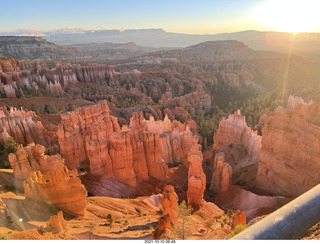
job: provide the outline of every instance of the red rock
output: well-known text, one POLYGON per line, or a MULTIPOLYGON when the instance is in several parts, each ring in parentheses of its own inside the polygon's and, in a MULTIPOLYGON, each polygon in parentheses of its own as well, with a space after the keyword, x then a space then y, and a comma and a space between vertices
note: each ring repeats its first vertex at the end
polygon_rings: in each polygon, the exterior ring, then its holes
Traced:
POLYGON ((211 106, 211 101, 210 97, 207 93, 203 92, 194 92, 184 96, 171 98, 171 93, 167 93, 163 95, 162 94, 161 100, 158 102, 161 104, 167 105, 165 106, 172 105, 178 106, 188 109, 186 108, 190 108, 209 109, 211 106))
POLYGON ((161 236, 165 235, 165 232, 172 229, 171 225, 174 221, 178 220, 177 219, 178 197, 174 190, 174 187, 170 185, 166 185, 163 191, 162 196, 161 202, 163 213, 163 214, 159 219, 159 223, 156 230, 152 233, 153 240, 154 239, 162 239, 161 236))
POLYGON ((4 113, 0 117, 0 133, 5 133, 0 137, 4 138, 2 140, 8 136, 5 136, 6 133, 11 137, 18 143, 21 144, 26 145, 32 142, 43 145, 47 147, 49 146, 49 137, 48 133, 45 129, 40 121, 36 121, 36 116, 34 112, 30 111, 26 112, 22 110, 18 110, 15 108, 11 108, 10 111, 5 114, 4 113))
POLYGON ((233 229, 238 225, 246 225, 246 216, 244 212, 240 210, 238 210, 234 213, 232 221, 232 229, 233 229))
POLYGON ((232 167, 227 163, 225 163, 224 154, 223 152, 215 154, 212 178, 210 189, 210 191, 211 191, 215 194, 223 193, 228 191, 231 185, 232 175, 232 167))
POLYGON ((45 231, 47 232, 51 232, 54 234, 59 233, 63 233, 68 232, 68 230, 66 222, 63 217, 63 212, 61 211, 59 211, 56 216, 51 216, 47 223, 46 222, 46 227, 45 231))
POLYGON ((213 150, 220 150, 225 147, 231 147, 235 145, 241 145, 246 149, 248 154, 254 161, 258 161, 261 145, 261 136, 257 135, 257 132, 248 127, 245 121, 245 117, 241 115, 239 110, 233 114, 229 115, 228 119, 224 119, 220 121, 218 129, 214 136, 214 141, 213 150))
POLYGON ((8 157, 11 167, 12 167, 15 178, 22 180, 24 180, 29 177, 30 173, 34 171, 39 171, 43 173, 55 171, 59 171, 63 170, 64 166, 63 166, 61 157, 58 155, 54 155, 50 156, 44 155, 45 147, 41 145, 36 145, 32 143, 27 146, 22 148, 18 148, 18 150, 14 153, 10 153, 8 157))
POLYGON ((141 114, 134 114, 131 119, 129 126, 123 126, 121 130, 115 117, 109 115, 109 109, 106 101, 101 103, 88 107, 81 108, 74 112, 61 116, 61 123, 57 132, 59 140, 61 154, 66 164, 69 169, 85 167, 90 166, 90 174, 98 176, 104 176, 98 179, 106 179, 106 177, 114 177, 124 183, 132 187, 136 187, 136 177, 147 180, 151 177, 164 181, 167 181, 168 170, 167 163, 174 162, 186 162, 188 152, 191 147, 193 135, 188 124, 193 125, 190 121, 186 124, 182 124, 177 121, 171 122, 166 116, 164 120, 155 121, 151 115, 150 120, 145 120, 141 114))
POLYGON ((24 187, 25 197, 30 199, 34 201, 39 201, 56 206, 59 209, 69 214, 76 216, 84 214, 86 205, 86 200, 87 192, 84 186, 82 185, 80 180, 77 176, 77 171, 75 170, 69 171, 65 166, 64 169, 59 171, 50 172, 44 173, 38 172, 32 172, 28 178, 24 182, 24 187))
POLYGON ((296 197, 308 190, 319 183, 319 178, 318 174, 320 167, 319 161, 320 155, 320 128, 319 122, 320 118, 320 105, 311 102, 306 103, 300 98, 295 98, 291 96, 288 101, 287 109, 283 109, 279 106, 275 111, 275 115, 266 118, 262 132, 262 147, 259 159, 257 178, 257 188, 261 191, 265 193, 290 197, 296 197))
POLYGON ((206 178, 204 173, 202 169, 202 164, 203 156, 201 150, 201 145, 198 144, 198 137, 194 137, 193 144, 188 154, 188 162, 190 163, 188 173, 188 189, 187 194, 188 204, 192 206, 193 210, 198 210, 200 206, 200 204, 203 198, 203 194, 206 187, 206 178))

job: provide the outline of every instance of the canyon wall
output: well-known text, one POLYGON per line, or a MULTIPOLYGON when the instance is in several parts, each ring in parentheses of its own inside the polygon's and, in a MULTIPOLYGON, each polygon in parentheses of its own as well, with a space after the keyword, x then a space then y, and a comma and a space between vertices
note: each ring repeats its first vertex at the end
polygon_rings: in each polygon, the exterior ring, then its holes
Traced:
POLYGON ((141 114, 136 114, 131 118, 130 125, 120 128, 117 119, 109 114, 109 110, 107 102, 102 102, 92 106, 81 108, 74 112, 65 115, 61 115, 61 121, 57 133, 59 140, 61 156, 65 159, 66 166, 71 169, 89 167, 91 175, 114 177, 135 188, 137 177, 147 180, 151 177, 161 180, 166 180, 168 170, 167 163, 172 162, 186 162, 188 152, 192 145, 192 140, 193 136, 188 124, 182 124, 177 121, 171 122, 167 117, 163 120, 155 121, 151 115, 150 120, 145 120, 141 114))
POLYGON ((63 170, 62 158, 58 155, 54 155, 50 156, 44 154, 45 150, 45 147, 41 145, 36 145, 33 143, 29 143, 26 147, 20 148, 14 153, 10 153, 8 157, 11 166, 13 170, 13 174, 17 179, 24 180, 29 177, 30 173, 34 171, 39 171, 43 173, 55 171, 59 171, 63 170))
POLYGON ((262 146, 259 161, 257 179, 257 187, 261 190, 269 194, 286 196, 291 197, 296 197, 319 183, 320 177, 318 173, 320 169, 320 123, 320 104, 316 104, 312 102, 306 103, 300 98, 290 96, 286 110, 279 107, 275 110, 274 116, 265 117, 264 126, 262 132, 262 146))
POLYGON ((261 145, 261 136, 257 135, 257 132, 248 127, 245 121, 245 117, 241 115, 239 110, 234 113, 235 114, 230 114, 227 119, 224 118, 220 121, 218 129, 214 136, 214 142, 213 149, 218 150, 222 149, 226 147, 240 146, 245 148, 249 156, 252 157, 253 161, 257 161, 259 157, 261 145))
POLYGON ((59 64, 61 63, 51 64, 43 63, 38 61, 32 62, 28 62, 11 59, 9 60, 0 61, 0 92, 7 97, 21 97, 24 93, 29 94, 38 95, 37 92, 45 90, 55 93, 63 93, 68 84, 75 84, 79 82, 91 83, 106 84, 107 80, 111 82, 113 78, 113 71, 112 66, 95 64, 86 65, 72 64, 59 64))
POLYGON ((11 108, 8 112, 4 107, 0 111, 0 142, 2 145, 6 145, 7 141, 10 137, 14 139, 17 143, 25 145, 34 142, 48 147, 50 143, 50 136, 40 121, 37 121, 35 112, 29 111, 27 112, 23 110, 19 110, 15 108, 11 108))
POLYGON ((220 152, 215 155, 213 169, 212 178, 210 186, 210 190, 213 194, 217 194, 221 193, 226 192, 228 191, 231 185, 232 173, 232 168, 229 164, 225 162, 225 157, 224 153, 220 152))
POLYGON ((38 172, 31 172, 30 176, 24 181, 24 187, 25 197, 34 201, 38 201, 54 205, 59 209, 69 214, 76 216, 83 215, 85 210, 86 204, 86 200, 87 192, 84 186, 82 185, 80 180, 77 176, 77 171, 75 170, 69 171, 65 166, 62 170, 44 173, 38 172))

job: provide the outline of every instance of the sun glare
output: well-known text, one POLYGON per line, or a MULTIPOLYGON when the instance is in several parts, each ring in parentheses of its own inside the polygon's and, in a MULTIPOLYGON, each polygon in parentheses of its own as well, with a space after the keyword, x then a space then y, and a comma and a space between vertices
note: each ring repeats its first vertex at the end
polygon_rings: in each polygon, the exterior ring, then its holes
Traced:
POLYGON ((272 30, 276 31, 297 33, 298 32, 311 32, 316 30, 320 25, 320 16, 319 12, 320 6, 320 0, 270 0, 263 3, 256 8, 253 13, 256 19, 260 20, 261 24, 272 30))

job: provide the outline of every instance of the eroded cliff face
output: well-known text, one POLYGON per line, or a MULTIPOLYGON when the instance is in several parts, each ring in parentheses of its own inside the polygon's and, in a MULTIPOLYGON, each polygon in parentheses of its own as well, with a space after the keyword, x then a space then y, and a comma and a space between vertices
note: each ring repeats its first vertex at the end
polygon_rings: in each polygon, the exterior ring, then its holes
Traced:
POLYGON ((232 177, 232 168, 229 164, 225 162, 225 157, 224 153, 220 152, 215 155, 214 161, 212 178, 210 187, 210 191, 214 193, 212 194, 217 194, 221 193, 226 192, 228 191, 231 185, 232 177))
POLYGON ((211 101, 210 97, 207 93, 203 92, 195 92, 185 95, 186 96, 176 97, 172 98, 171 95, 172 96, 170 92, 168 92, 163 95, 162 96, 160 101, 158 102, 167 106, 170 105, 174 105, 179 106, 185 108, 195 108, 207 110, 210 109, 211 105, 211 101))
POLYGON ((13 174, 17 179, 24 180, 29 177, 30 174, 34 171, 39 171, 43 173, 63 170, 64 166, 63 166, 61 157, 59 155, 55 155, 49 156, 44 154, 45 152, 45 147, 41 145, 36 145, 33 143, 31 143, 25 147, 19 149, 14 153, 10 153, 8 157, 11 166, 13 170, 13 174))
POLYGON ((320 117, 320 105, 311 102, 306 103, 300 98, 290 97, 286 110, 280 107, 275 110, 275 115, 265 118, 264 125, 262 132, 262 146, 259 161, 257 179, 257 185, 259 189, 269 194, 296 197, 319 183, 320 156, 320 127, 319 123, 320 117))
POLYGON ((228 119, 224 119, 220 121, 218 129, 214 136, 214 141, 213 150, 223 150, 226 146, 231 148, 234 146, 239 146, 244 147, 250 157, 252 157, 253 161, 257 161, 259 157, 261 145, 261 136, 257 135, 257 132, 248 127, 245 121, 245 117, 241 115, 239 110, 234 113, 228 116, 228 119))
POLYGON ((53 65, 37 61, 33 62, 28 62, 11 59, 9 60, 0 61, 0 92, 7 97, 11 98, 20 97, 24 94, 28 94, 30 93, 34 95, 41 91, 44 92, 45 90, 54 94, 58 93, 63 94, 68 85, 76 84, 79 82, 90 83, 105 84, 109 81, 113 81, 113 70, 111 66, 94 64, 83 66, 75 64, 74 65, 57 63, 53 65))
POLYGON ((162 195, 161 204, 163 211, 163 215, 159 218, 159 222, 157 228, 152 234, 153 239, 160 239, 167 234, 165 232, 169 231, 172 229, 171 224, 175 221, 177 220, 178 197, 174 190, 174 187, 170 185, 166 185, 163 191, 162 195))
POLYGON ((43 145, 47 147, 49 146, 50 136, 46 130, 43 126, 41 122, 36 120, 36 114, 31 111, 26 112, 26 111, 15 109, 17 108, 11 108, 8 112, 4 107, 0 111, 0 142, 2 145, 6 145, 9 138, 13 138, 17 143, 21 144, 26 145, 33 142, 43 145))
POLYGON ((184 125, 177 121, 171 122, 167 117, 163 120, 155 121, 152 116, 149 120, 145 120, 141 114, 135 114, 131 119, 130 126, 124 126, 120 129, 117 119, 109 114, 109 109, 106 101, 89 107, 80 108, 76 112, 70 113, 61 116, 61 121, 57 133, 59 140, 61 156, 65 159, 66 166, 71 169, 90 167, 90 174, 92 175, 116 178, 132 187, 136 187, 136 177, 147 180, 151 177, 161 180, 166 180, 168 170, 167 163, 172 162, 186 162, 188 152, 192 145, 192 140, 193 136, 188 124, 184 125))
POLYGON ((198 210, 202 201, 203 197, 203 194, 206 187, 206 177, 204 173, 202 168, 202 164, 203 156, 201 150, 201 145, 198 144, 198 139, 196 136, 193 140, 193 144, 188 154, 189 169, 188 174, 188 189, 187 194, 188 204, 192 206, 193 210, 198 210))
POLYGON ((80 180, 77 176, 77 171, 75 170, 69 171, 65 166, 62 170, 52 172, 42 173, 40 171, 34 172, 36 171, 31 172, 29 177, 24 181, 24 187, 25 197, 34 201, 38 201, 53 205, 59 209, 69 214, 76 216, 83 215, 85 210, 86 204, 86 200, 87 192, 84 186, 82 185, 80 180))

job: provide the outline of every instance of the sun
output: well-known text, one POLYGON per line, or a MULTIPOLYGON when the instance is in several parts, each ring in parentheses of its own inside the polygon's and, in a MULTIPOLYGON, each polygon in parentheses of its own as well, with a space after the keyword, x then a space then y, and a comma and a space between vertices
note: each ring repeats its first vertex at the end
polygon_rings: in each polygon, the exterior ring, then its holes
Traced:
POLYGON ((303 32, 311 32, 320 27, 320 16, 319 12, 320 6, 320 0, 269 0, 259 5, 253 12, 255 19, 260 20, 261 24, 268 28, 270 30, 284 32, 290 32, 294 33, 303 32))

